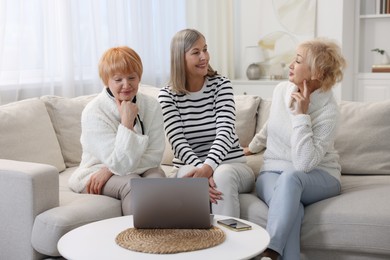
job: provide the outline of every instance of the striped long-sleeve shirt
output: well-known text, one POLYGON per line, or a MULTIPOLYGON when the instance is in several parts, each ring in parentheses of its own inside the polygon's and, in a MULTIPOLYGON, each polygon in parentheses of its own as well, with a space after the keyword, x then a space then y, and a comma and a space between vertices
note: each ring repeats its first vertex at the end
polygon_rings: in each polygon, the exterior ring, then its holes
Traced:
POLYGON ((220 163, 235 162, 246 162, 241 146, 240 148, 238 137, 235 130, 235 107, 232 87, 231 83, 227 78, 220 76, 207 77, 201 90, 197 92, 192 92, 188 94, 178 94, 171 91, 169 86, 161 89, 158 98, 162 108, 163 114, 165 131, 173 149, 175 157, 173 162, 175 166, 179 167, 185 164, 200 167, 205 163, 215 169, 220 163))

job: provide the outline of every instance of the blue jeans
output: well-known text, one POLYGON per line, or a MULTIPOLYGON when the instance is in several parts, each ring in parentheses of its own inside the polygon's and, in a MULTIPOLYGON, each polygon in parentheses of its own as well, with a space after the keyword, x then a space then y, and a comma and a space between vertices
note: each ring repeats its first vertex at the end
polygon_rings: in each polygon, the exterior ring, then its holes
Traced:
POLYGON ((300 260, 300 231, 304 213, 304 207, 311 204, 324 199, 335 196, 340 194, 341 186, 338 180, 326 172, 321 170, 313 170, 307 173, 300 171, 293 170, 281 172, 267 171, 261 172, 256 182, 256 189, 258 197, 264 201, 269 207, 267 226, 266 228, 271 238, 268 248, 278 252, 283 260, 300 260))

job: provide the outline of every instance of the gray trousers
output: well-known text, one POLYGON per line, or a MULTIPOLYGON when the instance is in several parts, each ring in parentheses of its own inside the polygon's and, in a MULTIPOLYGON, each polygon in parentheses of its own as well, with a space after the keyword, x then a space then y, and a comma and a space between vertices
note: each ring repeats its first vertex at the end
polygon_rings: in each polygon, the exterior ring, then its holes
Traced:
MULTIPOLYGON (((218 166, 214 172, 213 177, 216 185, 216 189, 222 193, 222 200, 218 200, 216 204, 211 205, 213 215, 214 214, 222 215, 240 218, 240 214, 239 193, 244 193, 249 192, 254 188, 255 178, 252 169, 248 165, 244 163, 226 163, 218 166)), ((191 165, 185 165, 178 169, 177 177, 183 177, 195 167, 191 165)))
MULTIPOLYGON (((132 215, 132 210, 130 192, 130 187, 131 179, 136 178, 161 178, 165 177, 165 172, 159 167, 155 167, 157 168, 152 168, 148 170, 141 174, 131 174, 124 176, 113 175, 105 184, 102 190, 102 195, 108 196, 117 199, 121 200, 122 206, 122 215, 132 215)), ((85 189, 83 192, 85 193, 85 189)))

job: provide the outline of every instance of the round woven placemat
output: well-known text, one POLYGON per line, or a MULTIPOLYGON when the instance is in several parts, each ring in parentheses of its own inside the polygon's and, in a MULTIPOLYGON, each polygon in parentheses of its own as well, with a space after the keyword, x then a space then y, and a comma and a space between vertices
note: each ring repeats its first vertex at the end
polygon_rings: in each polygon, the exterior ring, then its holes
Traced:
POLYGON ((120 246, 133 251, 157 254, 168 254, 198 250, 215 246, 221 243, 225 240, 225 233, 217 227, 213 227, 209 229, 142 229, 130 228, 123 231, 116 236, 116 243, 120 246))

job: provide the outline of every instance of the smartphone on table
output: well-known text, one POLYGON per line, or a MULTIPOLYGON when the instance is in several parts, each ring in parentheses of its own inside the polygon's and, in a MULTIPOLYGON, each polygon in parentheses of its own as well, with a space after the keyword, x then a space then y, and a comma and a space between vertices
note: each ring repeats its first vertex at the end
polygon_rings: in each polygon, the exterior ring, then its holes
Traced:
POLYGON ((247 224, 232 218, 227 218, 229 219, 217 220, 217 223, 225 227, 235 231, 241 231, 253 229, 252 228, 251 226, 247 224))

